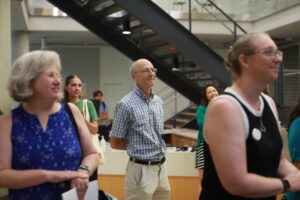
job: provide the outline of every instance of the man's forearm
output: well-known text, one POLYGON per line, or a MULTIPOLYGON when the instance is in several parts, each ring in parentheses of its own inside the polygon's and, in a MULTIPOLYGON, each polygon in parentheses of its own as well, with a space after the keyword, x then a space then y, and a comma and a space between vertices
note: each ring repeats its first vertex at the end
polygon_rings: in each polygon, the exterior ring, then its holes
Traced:
POLYGON ((111 146, 111 147, 115 149, 126 150, 126 143, 124 139, 125 138, 120 138, 112 137, 110 138, 111 146))

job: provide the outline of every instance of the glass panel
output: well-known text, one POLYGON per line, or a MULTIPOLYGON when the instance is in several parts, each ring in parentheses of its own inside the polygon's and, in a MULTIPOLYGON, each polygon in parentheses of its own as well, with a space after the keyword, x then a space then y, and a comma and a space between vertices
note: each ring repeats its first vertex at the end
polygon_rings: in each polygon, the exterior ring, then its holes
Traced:
MULTIPOLYGON (((212 0, 216 5, 224 11, 224 12, 235 20, 242 21, 253 21, 279 11, 295 5, 300 4, 300 0, 225 0, 212 0)), ((165 1, 157 0, 152 1, 176 18, 179 19, 185 15, 183 13, 187 13, 189 8, 189 0, 163 0, 165 1), (179 11, 181 14, 178 14, 179 11)), ((203 14, 208 13, 218 14, 220 12, 206 0, 191 0, 192 13, 199 13, 203 14)), ((205 19, 214 19, 214 17, 210 15, 208 18, 206 15, 205 19)), ((226 18, 220 17, 224 19, 226 18)))
POLYGON ((28 11, 29 15, 34 16, 55 16, 53 17, 60 16, 67 16, 67 15, 56 7, 52 5, 52 4, 45 0, 27 0, 28 11))
MULTIPOLYGON (((155 0, 151 0, 164 10, 172 17, 180 22, 184 27, 189 28, 189 11, 189 2, 191 2, 191 25, 192 31, 196 30, 198 38, 222 57, 225 57, 229 47, 232 45, 238 35, 244 33, 239 28, 234 26, 222 13, 207 0, 155 0), (206 23, 209 21, 214 23, 206 23), (236 27, 236 35, 234 35, 236 27)), ((218 6, 221 10, 238 23, 245 21, 253 21, 287 8, 300 4, 300 0, 212 0, 212 2, 218 6)))
MULTIPOLYGON (((300 0, 225 0, 211 0, 227 14, 235 20, 240 21, 253 21, 271 14, 295 5, 300 4, 300 0)), ((189 0, 151 0, 155 3, 168 13, 173 17, 177 19, 187 19, 188 15, 189 5, 189 0)), ((193 15, 193 19, 201 18, 203 20, 215 20, 215 16, 213 16, 209 13, 211 13, 217 16, 221 20, 225 20, 224 16, 220 14, 220 12, 206 0, 191 0, 191 6, 193 15)), ((51 4, 45 0, 27 0, 30 15, 57 16, 66 16, 66 14, 62 12, 51 4)))
POLYGON ((45 0, 27 0, 28 4, 28 7, 31 8, 53 8, 54 6, 47 1, 45 0))
POLYGON ((235 20, 239 20, 252 21, 266 16, 277 12, 282 10, 300 3, 300 0, 229 0, 225 1, 221 0, 214 0, 212 1, 216 4, 227 13, 233 15, 235 20))

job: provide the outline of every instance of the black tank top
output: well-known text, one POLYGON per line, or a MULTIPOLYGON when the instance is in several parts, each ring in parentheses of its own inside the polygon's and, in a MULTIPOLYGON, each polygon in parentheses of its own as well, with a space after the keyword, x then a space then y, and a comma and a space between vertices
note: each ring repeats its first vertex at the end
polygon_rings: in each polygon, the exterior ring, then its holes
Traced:
MULTIPOLYGON (((267 177, 278 177, 277 173, 283 144, 274 115, 269 105, 263 96, 262 97, 264 103, 264 107, 261 118, 252 114, 244 104, 235 96, 229 93, 224 93, 234 97, 242 107, 248 117, 249 125, 249 134, 246 140, 247 163, 248 171, 249 172, 261 175, 267 177), (258 133, 256 129, 260 130, 261 134, 258 133)), ((209 146, 205 140, 204 145, 205 162, 204 173, 202 183, 202 191, 199 199, 204 200, 249 200, 251 199, 232 195, 224 189, 217 175, 213 161, 210 152, 209 146)), ((276 195, 271 197, 256 199, 257 200, 276 200, 276 195)))

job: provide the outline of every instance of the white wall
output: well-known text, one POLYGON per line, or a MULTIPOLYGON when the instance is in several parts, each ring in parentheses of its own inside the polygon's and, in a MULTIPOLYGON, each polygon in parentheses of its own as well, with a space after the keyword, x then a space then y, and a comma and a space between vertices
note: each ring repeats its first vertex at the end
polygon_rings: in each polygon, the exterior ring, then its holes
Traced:
MULTIPOLYGON (((113 118, 113 113, 116 105, 121 99, 124 96, 128 93, 133 89, 135 85, 130 76, 130 72, 129 71, 133 61, 128 58, 114 48, 110 46, 101 46, 100 51, 100 88, 104 94, 103 99, 107 102, 109 109, 109 118, 113 118)), ((175 110, 180 111, 189 105, 189 100, 182 96, 179 96, 177 103, 177 108, 175 108, 175 103, 174 101, 165 105, 165 120, 169 118, 175 114, 175 110)), ((162 93, 169 88, 166 84, 159 79, 157 79, 153 90, 157 95, 163 98, 162 93)))
MULTIPOLYGON (((107 45, 102 45, 97 47, 63 46, 54 46, 48 45, 46 49, 57 51, 61 58, 62 66, 62 91, 65 79, 68 75, 74 74, 78 75, 86 85, 87 95, 82 98, 93 98, 93 91, 100 89, 103 93, 103 99, 107 104, 109 108, 109 118, 113 119, 116 104, 127 94, 133 89, 135 85, 130 76, 130 72, 129 71, 133 61, 111 46, 107 45)), ((164 118, 166 120, 189 105, 189 100, 180 95, 177 99, 177 102, 173 101, 165 104, 165 113, 164 118)), ((168 100, 163 97, 164 91, 170 89, 165 83, 158 79, 153 89, 155 93, 163 99, 168 100)), ((40 49, 40 46, 32 45, 30 50, 40 49)))
POLYGON ((115 106, 121 99, 124 96, 128 93, 133 89, 134 85, 133 81, 131 80, 129 71, 132 61, 118 51, 114 48, 110 46, 101 46, 100 51, 100 56, 99 54, 100 60, 100 88, 104 94, 103 99, 108 104, 109 110, 109 118, 113 119, 113 114, 115 106))
MULTIPOLYGON (((99 68, 100 63, 99 60, 99 47, 88 47, 56 46, 47 46, 47 49, 55 51, 60 55, 62 66, 61 77, 62 75, 62 89, 64 86, 65 78, 70 75, 74 74, 78 75, 86 86, 86 96, 83 96, 83 98, 93 98, 93 92, 99 89, 99 73, 100 75, 99 68)), ((40 46, 31 46, 31 50, 40 49, 40 46)))

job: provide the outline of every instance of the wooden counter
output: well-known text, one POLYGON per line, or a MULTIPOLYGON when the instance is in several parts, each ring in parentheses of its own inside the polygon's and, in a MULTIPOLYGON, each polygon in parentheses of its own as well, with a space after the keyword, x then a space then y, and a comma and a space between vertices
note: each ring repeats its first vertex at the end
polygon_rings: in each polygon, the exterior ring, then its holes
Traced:
MULTIPOLYGON (((175 152, 173 148, 168 148, 168 152, 166 154, 166 161, 167 169, 171 190, 171 200, 180 200, 184 199, 195 200, 197 199, 197 193, 199 184, 198 171, 194 168, 195 152, 175 152)), ((126 151, 112 150, 114 151, 108 151, 104 153, 106 161, 105 165, 98 167, 98 180, 99 188, 110 194, 111 194, 119 199, 125 199, 124 185, 125 173, 126 166, 129 159, 126 151)))
POLYGON ((198 130, 188 129, 178 129, 175 128, 171 129, 165 129, 162 134, 162 137, 168 146, 182 146, 187 145, 191 147, 195 146, 197 142, 198 132, 198 130))

